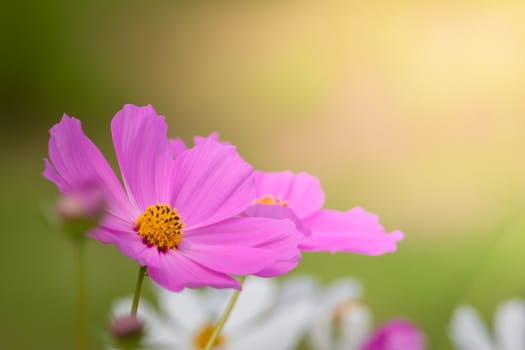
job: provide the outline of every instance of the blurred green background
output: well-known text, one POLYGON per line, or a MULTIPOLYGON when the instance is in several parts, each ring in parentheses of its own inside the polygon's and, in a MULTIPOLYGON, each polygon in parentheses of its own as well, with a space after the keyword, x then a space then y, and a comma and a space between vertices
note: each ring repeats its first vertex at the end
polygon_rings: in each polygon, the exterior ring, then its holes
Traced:
MULTIPOLYGON (((110 117, 125 103, 151 104, 168 119, 171 136, 191 137, 219 131, 223 139, 233 142, 248 161, 259 169, 307 171, 318 176, 325 187, 328 208, 346 209, 358 205, 378 214, 388 230, 399 229, 407 233, 396 254, 376 258, 345 254, 305 254, 297 272, 315 274, 324 282, 346 275, 358 277, 365 285, 365 301, 373 310, 376 324, 399 315, 416 321, 426 332, 432 349, 451 349, 446 333, 452 310, 461 301, 473 303, 489 321, 496 305, 506 298, 524 294, 525 238, 525 101, 525 4, 520 1, 460 1, 440 2, 400 1, 357 2, 343 1, 178 1, 4 2, 0 14, 1 55, 0 78, 1 109, 0 154, 2 160, 0 213, 4 239, 0 247, 0 349, 71 349, 74 302, 74 258, 70 243, 46 224, 42 213, 58 196, 57 190, 40 175, 47 152, 48 130, 66 112, 81 119, 86 132, 110 159, 114 160, 109 130, 110 117)), ((121 256, 114 247, 91 241, 88 248, 89 309, 94 349, 100 348, 99 335, 107 324, 111 300, 132 293, 136 272, 136 263, 121 256)))

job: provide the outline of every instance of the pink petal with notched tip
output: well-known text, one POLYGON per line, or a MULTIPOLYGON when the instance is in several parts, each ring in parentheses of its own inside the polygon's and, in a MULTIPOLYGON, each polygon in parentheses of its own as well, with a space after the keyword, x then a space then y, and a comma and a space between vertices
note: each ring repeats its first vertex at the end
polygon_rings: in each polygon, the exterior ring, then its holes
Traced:
POLYGON ((369 255, 379 255, 397 250, 397 242, 403 239, 404 235, 399 231, 395 231, 389 234, 385 232, 384 228, 380 225, 377 215, 368 213, 360 208, 355 208, 347 212, 343 212, 332 210, 323 210, 313 215, 305 220, 305 224, 309 225, 312 232, 311 236, 305 238, 300 245, 301 250, 308 251, 327 251, 333 253, 339 251, 351 252, 369 255))
POLYGON ((196 136, 193 138, 194 140, 195 145, 206 142, 209 138, 210 139, 214 141, 219 142, 223 144, 230 144, 227 142, 219 141, 219 136, 218 132, 212 132, 210 135, 206 136, 196 136))
POLYGON ((43 175, 57 186, 62 193, 69 191, 85 182, 98 182, 102 188, 107 201, 106 209, 109 214, 121 218, 128 218, 135 213, 129 202, 121 184, 106 160, 99 150, 83 132, 79 120, 64 115, 60 122, 50 129, 49 151, 50 161, 45 158, 45 169, 43 175))
POLYGON ((152 106, 139 107, 132 105, 125 105, 122 110, 118 112, 113 119, 111 125, 114 146, 124 182, 130 198, 141 213, 149 206, 157 203, 166 204, 168 199, 168 191, 167 180, 172 164, 173 157, 167 136, 167 126, 163 117, 156 113, 152 106))
POLYGON ((172 152, 175 157, 179 155, 186 150, 186 147, 184 141, 180 138, 176 138, 178 139, 170 139, 169 141, 172 152))

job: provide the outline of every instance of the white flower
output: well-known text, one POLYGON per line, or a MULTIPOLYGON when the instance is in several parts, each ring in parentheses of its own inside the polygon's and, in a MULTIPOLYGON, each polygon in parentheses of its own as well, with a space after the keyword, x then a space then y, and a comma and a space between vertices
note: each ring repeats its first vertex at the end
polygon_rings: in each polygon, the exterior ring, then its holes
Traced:
POLYGON ((494 316, 494 335, 490 334, 481 318, 479 314, 473 307, 466 305, 461 306, 456 309, 452 318, 450 330, 450 337, 457 350, 525 350, 525 302, 520 299, 512 299, 503 303, 498 307, 494 316))
POLYGON ((307 295, 314 300, 319 300, 315 312, 316 317, 310 326, 309 339, 311 348, 317 350, 359 350, 370 333, 372 324, 371 314, 367 307, 360 302, 362 288, 359 282, 351 278, 341 279, 335 282, 327 288, 323 289, 312 279, 306 277, 292 279, 283 291, 284 303, 301 295, 307 295))
MULTIPOLYGON (((248 278, 236 304, 214 348, 222 350, 286 350, 295 348, 313 316, 314 308, 314 300, 305 295, 286 303, 281 302, 277 283, 270 279, 248 278)), ((187 289, 180 293, 173 293, 157 287, 158 300, 160 312, 156 311, 141 299, 137 316, 145 322, 144 346, 148 349, 193 350, 201 350, 210 336, 214 326, 226 307, 233 291, 212 289, 195 290, 187 289)), ((129 314, 131 299, 125 299, 114 303, 113 316, 129 314)))

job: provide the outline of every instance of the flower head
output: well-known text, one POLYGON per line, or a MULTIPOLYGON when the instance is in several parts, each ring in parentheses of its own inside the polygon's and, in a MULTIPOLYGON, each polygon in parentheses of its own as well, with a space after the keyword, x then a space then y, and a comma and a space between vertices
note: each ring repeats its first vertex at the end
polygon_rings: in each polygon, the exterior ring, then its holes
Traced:
MULTIPOLYGON (((398 242, 404 238, 404 234, 398 230, 388 234, 380 223, 377 215, 369 213, 360 207, 356 207, 348 211, 342 211, 323 209, 325 198, 322 188, 318 179, 310 174, 304 173, 295 174, 289 171, 277 172, 269 172, 255 171, 255 177, 256 191, 250 207, 243 212, 244 216, 292 220, 303 235, 299 247, 301 251, 321 252, 326 251, 333 253, 340 251, 371 255, 378 255, 396 251, 398 242)), ((258 276, 270 276, 279 271, 289 271, 297 265, 300 255, 290 260, 284 250, 282 256, 273 264, 266 267, 257 273, 258 276)), ((207 137, 195 136, 194 141, 196 146, 204 143, 208 140, 219 141, 218 133, 213 133, 207 137)), ((186 149, 184 142, 180 139, 171 140, 172 151, 176 154, 186 149)), ((274 244, 274 251, 281 252, 279 244, 274 244)))
POLYGON ((300 244, 300 249, 304 251, 325 251, 334 252, 341 251, 372 255, 378 255, 395 251, 397 247, 397 242, 403 239, 403 235, 399 230, 388 234, 380 224, 377 216, 357 207, 345 212, 341 211, 323 209, 324 199, 324 194, 318 179, 306 173, 294 174, 288 171, 280 172, 265 172, 257 171, 255 175, 256 183, 256 197, 253 201, 254 205, 248 211, 251 215, 281 218, 288 216, 304 234, 304 238, 300 244))
POLYGON ((311 279, 302 277, 301 282, 303 286, 302 291, 291 293, 293 297, 306 292, 314 297, 318 306, 315 312, 317 316, 310 326, 309 335, 309 346, 315 350, 425 350, 425 339, 423 333, 409 322, 401 319, 393 320, 382 326, 372 333, 372 315, 368 307, 361 302, 362 287, 358 281, 350 278, 337 280, 327 288, 321 288, 312 283, 311 279))
MULTIPOLYGON (((314 287, 315 300, 318 300, 318 306, 316 312, 317 317, 311 325, 309 333, 309 340, 311 348, 317 350, 360 350, 363 343, 368 336, 372 326, 372 316, 367 306, 361 302, 362 289, 361 285, 358 281, 351 278, 347 278, 338 280, 326 288, 314 287)), ((308 279, 303 278, 303 284, 307 284, 308 279)))
POLYGON ((467 305, 463 305, 457 308, 452 318, 449 335, 453 344, 457 350, 512 350, 525 349, 525 302, 520 299, 512 299, 502 303, 497 309, 494 316, 494 334, 489 333, 478 312, 472 307, 467 305))
MULTIPOLYGON (((295 348, 306 327, 314 316, 314 300, 307 297, 297 298, 286 303, 280 303, 281 292, 275 282, 270 279, 248 278, 239 299, 214 348, 225 350, 286 350, 295 348)), ((210 337, 214 326, 230 296, 227 291, 213 290, 186 290, 177 294, 157 288, 156 292, 160 309, 159 313, 146 303, 140 303, 138 317, 143 320, 145 327, 143 346, 147 348, 162 348, 192 350, 202 350, 210 337)), ((114 304, 113 315, 125 315, 129 310, 131 299, 123 299, 114 304)))
POLYGON ((361 350, 426 350, 426 342, 424 334, 417 327, 407 320, 397 319, 388 322, 378 329, 364 346, 361 350))
MULTIPOLYGON (((105 219, 89 234, 101 242, 114 244, 125 255, 135 260, 142 266, 147 266, 149 276, 160 285, 171 290, 179 291, 186 287, 196 288, 207 286, 222 288, 239 288, 238 282, 230 274, 244 275, 256 273, 288 253, 288 259, 294 259, 300 253, 296 246, 300 237, 291 221, 264 218, 248 218, 239 216, 248 206, 255 193, 253 169, 238 156, 235 147, 208 139, 195 147, 175 155, 167 136, 167 125, 151 106, 141 107, 127 105, 112 119, 111 128, 114 146, 123 181, 123 186, 100 151, 84 134, 79 120, 66 116, 50 130, 49 159, 45 160, 44 176, 55 184, 63 194, 68 192, 72 185, 82 179, 92 179, 101 184, 107 201, 105 219), (271 249, 276 243, 283 249, 278 255, 271 249)), ((278 274, 284 271, 273 271, 278 274)))

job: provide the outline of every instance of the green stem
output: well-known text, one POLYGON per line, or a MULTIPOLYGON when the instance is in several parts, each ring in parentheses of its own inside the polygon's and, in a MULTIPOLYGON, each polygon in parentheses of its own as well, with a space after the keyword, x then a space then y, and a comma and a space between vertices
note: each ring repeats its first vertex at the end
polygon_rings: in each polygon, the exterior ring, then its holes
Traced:
POLYGON ((140 266, 138 274, 137 279, 133 301, 131 308, 131 313, 130 311, 131 316, 136 316, 138 308, 140 297, 142 284, 146 271, 147 267, 145 266, 140 266))
MULTIPOLYGON (((217 338, 222 330, 222 329, 230 315, 235 305, 240 294, 241 290, 235 290, 231 298, 225 311, 218 322, 215 328, 204 349, 204 350, 208 350, 212 349, 215 343, 217 338)), ((247 276, 241 276, 238 283, 242 286, 247 276)))
POLYGON ((76 251, 77 267, 77 299, 76 322, 76 334, 75 341, 77 350, 83 350, 87 349, 87 323, 86 300, 85 256, 85 247, 84 240, 79 240, 74 243, 76 251))

